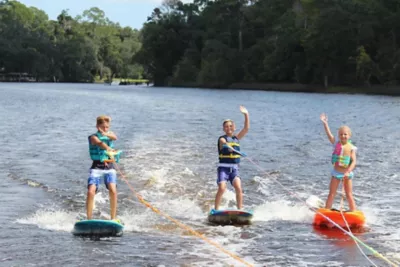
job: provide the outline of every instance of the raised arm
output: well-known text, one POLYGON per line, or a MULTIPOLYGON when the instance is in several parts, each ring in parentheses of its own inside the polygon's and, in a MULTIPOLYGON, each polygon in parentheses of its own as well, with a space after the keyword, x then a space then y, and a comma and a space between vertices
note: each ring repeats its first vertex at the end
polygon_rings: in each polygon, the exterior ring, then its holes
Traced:
POLYGON ((328 116, 326 114, 322 113, 320 116, 320 118, 323 123, 326 134, 329 140, 333 145, 335 141, 335 137, 332 134, 329 127, 328 122, 328 116))
POLYGON ((244 106, 240 106, 240 111, 244 114, 245 118, 244 126, 243 129, 235 136, 239 139, 243 138, 248 132, 249 128, 250 128, 249 115, 248 111, 247 110, 244 106))

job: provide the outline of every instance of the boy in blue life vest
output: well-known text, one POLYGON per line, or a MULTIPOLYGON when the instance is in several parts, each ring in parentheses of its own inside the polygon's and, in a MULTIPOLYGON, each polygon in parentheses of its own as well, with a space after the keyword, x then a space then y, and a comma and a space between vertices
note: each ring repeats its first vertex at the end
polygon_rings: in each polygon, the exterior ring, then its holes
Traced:
POLYGON ((116 187, 117 179, 117 175, 112 162, 109 160, 113 158, 113 152, 116 152, 113 148, 113 141, 117 140, 117 136, 113 132, 109 131, 111 118, 107 116, 99 116, 96 120, 96 124, 97 132, 89 136, 89 150, 90 156, 93 161, 92 165, 90 168, 90 174, 88 180, 88 186, 86 206, 87 210, 87 218, 88 220, 92 219, 93 206, 94 202, 94 198, 103 177, 107 189, 109 191, 111 215, 111 220, 116 220, 117 198, 117 191, 116 187))
POLYGON ((246 108, 240 105, 240 110, 245 116, 244 128, 236 135, 234 134, 235 128, 235 123, 231 120, 225 120, 223 123, 223 130, 226 134, 219 137, 218 142, 218 146, 219 162, 217 171, 218 177, 217 181, 218 189, 215 200, 215 210, 219 210, 220 203, 223 195, 226 189, 226 183, 228 180, 235 189, 236 194, 237 208, 242 210, 243 200, 241 182, 239 175, 239 171, 240 155, 234 152, 230 147, 240 152, 240 147, 239 140, 243 138, 247 133, 250 127, 249 114, 246 108))

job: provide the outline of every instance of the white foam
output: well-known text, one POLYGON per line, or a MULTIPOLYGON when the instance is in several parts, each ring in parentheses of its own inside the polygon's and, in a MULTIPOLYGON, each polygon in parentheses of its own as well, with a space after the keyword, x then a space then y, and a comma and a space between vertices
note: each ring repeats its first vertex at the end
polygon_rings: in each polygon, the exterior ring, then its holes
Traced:
POLYGON ((108 202, 108 196, 103 196, 102 192, 98 192, 95 196, 94 198, 93 207, 93 211, 97 210, 96 209, 97 204, 103 204, 108 202))
POLYGON ((204 214, 202 210, 193 200, 183 197, 178 197, 180 198, 170 200, 166 202, 163 206, 164 211, 170 214, 171 215, 173 215, 193 220, 200 220, 205 218, 204 214))
POLYGON ((374 207, 369 204, 363 204, 365 205, 362 205, 357 209, 361 210, 364 214, 366 219, 366 223, 370 226, 373 225, 379 225, 383 223, 383 218, 379 216, 380 210, 380 209, 374 207))
POLYGON ((194 175, 193 171, 186 167, 184 170, 184 171, 181 172, 182 175, 195 176, 195 173, 194 175))
POLYGON ((143 174, 144 179, 147 180, 147 185, 152 187, 161 188, 168 182, 168 176, 167 178, 168 171, 169 170, 165 168, 161 168, 159 169, 147 171, 144 171, 143 174))
POLYGON ((309 208, 302 204, 291 204, 291 202, 283 200, 279 200, 277 201, 267 202, 259 206, 254 209, 254 216, 253 221, 266 221, 281 220, 299 222, 311 222, 314 214, 309 208))
MULTIPOLYGON (((242 232, 242 229, 237 227, 231 226, 221 226, 217 227, 213 227, 209 229, 208 238, 214 242, 220 245, 229 252, 234 254, 240 258, 253 265, 256 262, 250 257, 241 257, 242 252, 247 251, 248 246, 254 241, 247 240, 244 243, 240 236, 242 232)), ((191 254, 203 259, 210 259, 209 261, 203 260, 201 262, 197 262, 194 266, 238 266, 242 265, 236 260, 216 247, 210 244, 200 243, 196 242, 190 249, 190 251, 183 251, 181 255, 187 254, 191 254), (213 260, 218 258, 218 261, 213 260)))
POLYGON ((36 225, 40 228, 44 229, 69 232, 72 231, 74 225, 77 219, 78 213, 68 212, 61 210, 39 210, 34 214, 25 218, 17 219, 16 222, 22 224, 27 224, 36 225))
POLYGON ((127 210, 125 211, 119 216, 124 224, 124 230, 130 232, 149 232, 154 231, 153 227, 152 226, 159 218, 159 216, 152 211, 148 209, 145 210, 139 213, 139 212, 135 210, 127 210))

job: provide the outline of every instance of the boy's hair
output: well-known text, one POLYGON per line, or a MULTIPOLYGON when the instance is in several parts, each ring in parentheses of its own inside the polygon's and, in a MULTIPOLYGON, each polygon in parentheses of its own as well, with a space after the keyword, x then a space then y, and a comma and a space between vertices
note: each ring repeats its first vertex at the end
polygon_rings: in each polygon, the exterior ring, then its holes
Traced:
POLYGON ((98 116, 96 119, 96 124, 97 126, 103 124, 104 122, 109 123, 111 122, 111 117, 104 115, 100 115, 102 116, 98 116))
POLYGON ((227 119, 223 121, 223 125, 224 127, 227 122, 232 122, 230 123, 234 124, 234 121, 230 119, 227 119))

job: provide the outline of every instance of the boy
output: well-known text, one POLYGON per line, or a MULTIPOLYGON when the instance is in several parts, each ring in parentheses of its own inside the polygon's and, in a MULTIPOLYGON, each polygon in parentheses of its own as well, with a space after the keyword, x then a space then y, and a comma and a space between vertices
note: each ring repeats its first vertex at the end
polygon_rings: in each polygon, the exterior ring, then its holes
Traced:
POLYGON ((225 120, 223 123, 223 130, 226 134, 219 137, 218 142, 219 163, 217 172, 218 174, 217 185, 218 183, 218 189, 215 200, 215 210, 218 210, 223 195, 226 189, 226 182, 230 181, 231 185, 235 188, 237 205, 237 209, 242 209, 243 201, 241 182, 239 175, 239 171, 240 155, 234 152, 225 146, 227 145, 240 152, 240 147, 239 140, 243 138, 247 133, 250 127, 248 110, 244 107, 240 105, 240 110, 245 116, 244 128, 236 135, 234 135, 235 125, 232 120, 225 120))
POLYGON ((104 178, 104 182, 109 192, 111 215, 111 220, 116 220, 117 198, 116 181, 117 183, 117 175, 112 162, 108 162, 113 158, 114 151, 113 146, 113 141, 117 140, 117 136, 113 132, 109 131, 111 118, 107 116, 99 116, 96 120, 96 127, 98 132, 89 136, 89 150, 90 156, 93 161, 92 165, 90 169, 90 174, 88 180, 88 186, 86 206, 87 210, 87 218, 88 220, 92 219, 93 206, 94 202, 94 197, 98 189, 101 178, 104 178))

